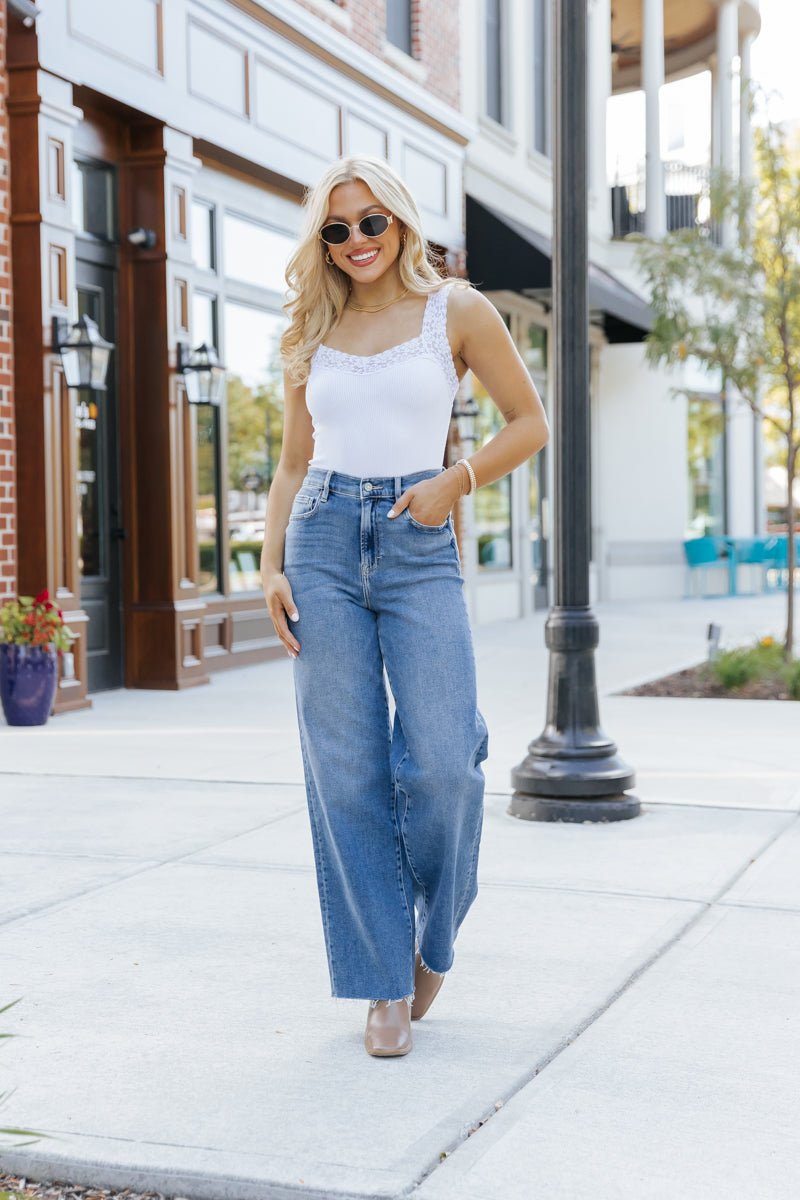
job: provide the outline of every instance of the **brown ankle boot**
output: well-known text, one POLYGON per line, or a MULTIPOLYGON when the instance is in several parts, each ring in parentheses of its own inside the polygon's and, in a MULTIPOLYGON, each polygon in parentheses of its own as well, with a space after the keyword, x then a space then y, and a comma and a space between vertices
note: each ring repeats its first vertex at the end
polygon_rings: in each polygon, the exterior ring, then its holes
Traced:
POLYGON ((415 965, 415 993, 410 1015, 412 1020, 421 1018, 427 1011, 444 982, 445 974, 430 971, 423 965, 419 950, 417 950, 415 965))
POLYGON ((410 1005, 407 998, 396 1000, 371 1000, 364 1037, 364 1042, 367 1052, 375 1056, 397 1056, 407 1054, 412 1048, 410 1021, 410 1005))

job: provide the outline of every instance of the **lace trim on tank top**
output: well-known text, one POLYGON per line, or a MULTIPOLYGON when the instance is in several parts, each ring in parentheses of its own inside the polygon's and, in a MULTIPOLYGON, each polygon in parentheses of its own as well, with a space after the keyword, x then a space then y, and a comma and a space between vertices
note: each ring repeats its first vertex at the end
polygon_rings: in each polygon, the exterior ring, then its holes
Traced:
POLYGON ((447 299, 454 285, 452 283, 428 294, 424 310, 421 334, 413 338, 372 355, 356 355, 320 343, 312 357, 312 362, 338 367, 360 374, 369 373, 416 356, 423 349, 431 353, 441 365, 453 391, 457 389, 459 382, 446 332, 447 299))

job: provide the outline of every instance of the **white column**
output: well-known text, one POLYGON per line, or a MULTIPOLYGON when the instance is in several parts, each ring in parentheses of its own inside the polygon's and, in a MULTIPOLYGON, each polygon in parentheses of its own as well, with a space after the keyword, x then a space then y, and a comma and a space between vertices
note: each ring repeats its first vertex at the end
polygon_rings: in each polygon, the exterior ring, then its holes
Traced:
POLYGON ((661 157, 660 116, 660 91, 664 81, 664 0, 643 0, 643 30, 641 54, 642 70, 642 85, 645 93, 646 113, 646 191, 645 234, 651 238, 662 237, 666 232, 666 205, 663 164, 661 157))
POLYGON ((710 161, 712 166, 716 166, 719 161, 719 107, 717 58, 715 52, 709 56, 709 68, 711 79, 711 103, 710 126, 710 161))
MULTIPOLYGON (((735 170, 733 147, 733 94, 732 79, 733 59, 737 52, 738 42, 738 0, 723 0, 719 8, 717 22, 717 106, 719 135, 718 166, 731 173, 735 170)), ((735 227, 730 217, 723 225, 722 236, 724 245, 731 245, 735 234, 735 227)))
MULTIPOLYGON (((740 84, 741 92, 740 109, 739 172, 741 179, 752 181, 754 177, 752 137, 752 124, 747 101, 747 88, 751 78, 751 46, 755 35, 747 30, 740 39, 740 84)), ((766 530, 765 481, 765 446, 762 418, 752 412, 753 522, 753 536, 763 536, 766 530)), ((764 390, 763 383, 758 392, 758 403, 763 406, 764 390)))
POLYGON ((740 104, 740 151, 739 155, 740 169, 740 175, 742 179, 753 179, 752 124, 746 97, 746 89, 751 80, 751 48, 754 37, 753 32, 745 32, 742 37, 740 43, 740 57, 741 61, 740 76, 741 99, 740 104))
POLYGON ((610 193, 607 172, 607 108, 611 90, 612 71, 611 66, 611 0, 590 0, 588 38, 589 76, 588 82, 589 184, 590 233, 607 241, 612 235, 610 193))

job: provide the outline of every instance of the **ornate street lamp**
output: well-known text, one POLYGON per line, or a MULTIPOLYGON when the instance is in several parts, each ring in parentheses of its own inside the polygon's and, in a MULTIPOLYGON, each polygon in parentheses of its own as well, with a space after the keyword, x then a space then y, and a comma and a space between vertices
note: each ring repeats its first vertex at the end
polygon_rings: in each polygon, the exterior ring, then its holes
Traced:
POLYGON ((555 598, 545 626, 545 641, 550 652, 546 726, 528 746, 526 758, 511 771, 512 795, 508 813, 529 820, 577 822, 614 821, 639 816, 640 801, 628 791, 635 781, 634 771, 617 753, 616 744, 599 726, 594 652, 599 642, 599 626, 589 604, 590 500, 587 483, 590 453, 588 301, 587 84, 587 5, 573 0, 555 0, 555 110, 553 282, 555 354, 554 456, 555 468, 555 598))
POLYGON ((204 343, 192 351, 183 343, 177 343, 177 370, 183 377, 187 400, 194 404, 210 404, 218 406, 222 403, 226 374, 226 369, 220 361, 215 346, 204 343))
POLYGON ((60 354, 66 383, 69 388, 97 391, 105 391, 108 366, 111 352, 116 347, 103 338, 95 321, 84 313, 72 327, 67 319, 57 316, 53 318, 52 348, 60 354))

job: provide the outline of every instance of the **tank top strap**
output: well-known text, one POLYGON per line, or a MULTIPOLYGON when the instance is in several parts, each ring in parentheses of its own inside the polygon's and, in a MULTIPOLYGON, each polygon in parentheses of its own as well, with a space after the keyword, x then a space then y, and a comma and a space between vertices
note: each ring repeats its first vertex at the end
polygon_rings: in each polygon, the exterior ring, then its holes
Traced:
POLYGON ((448 379, 457 388, 458 380, 447 335, 447 303, 454 286, 454 280, 429 293, 424 315, 423 337, 429 348, 440 362, 448 379))

